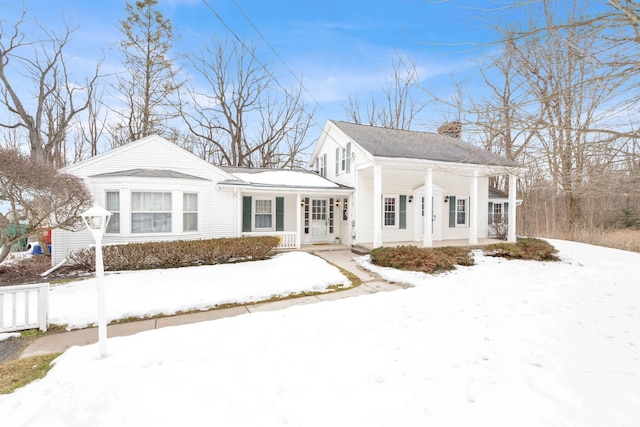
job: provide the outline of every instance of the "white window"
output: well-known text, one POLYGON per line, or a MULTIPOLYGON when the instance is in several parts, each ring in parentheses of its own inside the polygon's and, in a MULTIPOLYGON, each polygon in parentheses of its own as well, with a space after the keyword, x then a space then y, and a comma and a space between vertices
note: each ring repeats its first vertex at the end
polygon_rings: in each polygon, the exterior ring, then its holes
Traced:
POLYGON ((327 160, 327 155, 326 153, 317 158, 318 166, 318 171, 321 177, 326 177, 327 171, 326 169, 327 165, 326 166, 327 160))
POLYGON ((350 162, 351 148, 351 144, 352 143, 348 142, 345 147, 340 148, 336 148, 336 176, 340 173, 350 173, 350 162))
POLYGON ((456 222, 456 226, 467 226, 468 208, 468 203, 467 199, 463 198, 456 198, 456 210, 455 214, 456 222))
POLYGON ((342 219, 343 221, 347 221, 348 219, 348 198, 343 198, 342 207, 342 219))
POLYGON ((183 232, 189 232, 198 231, 198 197, 197 193, 183 193, 183 232))
POLYGON ((503 221, 503 204, 501 203, 494 203, 493 206, 493 223, 495 224, 502 223, 503 221))
POLYGON ((115 234, 120 233, 120 207, 119 198, 120 196, 119 191, 106 191, 106 210, 112 213, 105 231, 107 233, 113 233, 115 234))
POLYGON ((383 196, 383 225, 386 227, 390 227, 394 228, 398 226, 397 215, 398 209, 398 201, 397 197, 393 196, 383 196))
POLYGON ((171 193, 167 192, 131 192, 131 233, 158 233, 171 232, 171 193))
POLYGON ((272 230, 274 222, 273 219, 273 215, 274 199, 264 199, 254 198, 254 229, 265 229, 272 230))

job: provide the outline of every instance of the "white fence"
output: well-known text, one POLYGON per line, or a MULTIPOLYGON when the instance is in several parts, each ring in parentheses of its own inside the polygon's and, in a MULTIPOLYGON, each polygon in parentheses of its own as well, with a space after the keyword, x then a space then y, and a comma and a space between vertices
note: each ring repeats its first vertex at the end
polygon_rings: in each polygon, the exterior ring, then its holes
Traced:
POLYGON ((297 232, 246 232, 241 234, 244 236, 275 236, 280 238, 280 243, 277 249, 293 249, 297 248, 297 232))
POLYGON ((43 331, 47 331, 49 300, 49 284, 35 284, 33 285, 24 285, 0 287, 0 333, 38 328, 43 331))

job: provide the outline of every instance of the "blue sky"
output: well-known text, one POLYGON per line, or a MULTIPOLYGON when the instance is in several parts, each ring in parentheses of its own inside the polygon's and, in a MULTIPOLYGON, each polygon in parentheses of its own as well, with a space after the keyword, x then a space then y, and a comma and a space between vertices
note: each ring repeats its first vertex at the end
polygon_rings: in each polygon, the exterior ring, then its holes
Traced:
MULTIPOLYGON (((315 122, 320 126, 329 118, 345 120, 344 106, 348 97, 360 97, 363 102, 379 89, 391 67, 395 50, 409 55, 418 67, 423 85, 444 96, 453 91, 452 74, 462 81, 475 74, 484 54, 497 47, 485 45, 498 36, 483 21, 488 9, 496 8, 501 3, 489 0, 384 0, 352 1, 234 0, 160 0, 158 9, 172 22, 176 34, 180 36, 175 49, 181 51, 197 51, 213 37, 233 37, 226 25, 239 37, 258 41, 262 45, 259 51, 260 60, 273 66, 276 76, 284 86, 290 86, 296 79, 302 79, 308 92, 307 103, 316 109, 315 122), (225 24, 212 12, 210 8, 219 14, 225 24)), ((78 66, 85 65, 89 71, 104 51, 105 59, 102 72, 118 71, 120 64, 116 44, 121 37, 117 23, 125 17, 124 0, 27 0, 23 2, 0 0, 0 18, 11 24, 21 9, 25 8, 45 26, 54 31, 60 27, 64 17, 73 26, 79 26, 70 45, 70 50, 76 58, 78 66)), ((434 109, 429 113, 437 120, 446 120, 447 111, 434 109)), ((425 120, 422 128, 434 127, 425 120)))

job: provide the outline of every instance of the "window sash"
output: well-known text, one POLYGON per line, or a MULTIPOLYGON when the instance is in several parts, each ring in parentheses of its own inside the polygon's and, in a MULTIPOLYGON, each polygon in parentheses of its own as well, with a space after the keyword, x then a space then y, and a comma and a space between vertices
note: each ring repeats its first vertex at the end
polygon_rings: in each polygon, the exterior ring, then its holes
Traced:
POLYGON ((273 229, 273 199, 255 199, 254 204, 254 229, 273 229))
POLYGON ((466 225, 467 223, 467 200, 462 198, 458 198, 457 200, 456 198, 456 225, 466 225))
POLYGON ((493 223, 501 223, 503 220, 503 214, 502 209, 503 205, 500 203, 494 203, 493 206, 493 223))
POLYGON ((384 226, 393 227, 397 224, 396 218, 397 210, 397 197, 383 197, 383 203, 384 207, 383 208, 383 221, 384 226))
POLYGON ((131 192, 131 233, 158 233, 171 232, 171 193, 165 192, 131 192))
POLYGON ((105 232, 108 233, 113 233, 115 234, 120 233, 120 207, 119 198, 120 194, 119 191, 107 191, 105 195, 106 204, 106 210, 110 212, 111 216, 107 225, 105 232))
POLYGON ((183 193, 183 231, 186 232, 198 231, 198 197, 197 193, 183 193))
POLYGON ((152 233, 171 232, 171 213, 132 213, 132 233, 152 233))

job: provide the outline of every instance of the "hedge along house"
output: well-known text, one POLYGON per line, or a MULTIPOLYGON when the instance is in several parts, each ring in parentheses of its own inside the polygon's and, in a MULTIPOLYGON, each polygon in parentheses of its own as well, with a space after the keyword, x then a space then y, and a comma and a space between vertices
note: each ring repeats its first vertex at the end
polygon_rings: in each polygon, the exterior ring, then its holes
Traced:
POLYGON ((459 124, 439 129, 438 134, 385 128, 328 120, 313 153, 311 161, 319 175, 337 183, 354 188, 355 192, 350 207, 352 236, 348 243, 374 247, 395 242, 418 242, 426 247, 432 247, 434 241, 465 240, 471 245, 478 244, 478 239, 491 237, 489 223, 497 217, 489 215, 489 207, 495 209, 499 200, 501 209, 505 209, 501 221, 508 217, 508 241, 515 241, 516 176, 523 171, 516 163, 460 140, 461 130, 459 124), (501 175, 509 176, 509 193, 506 199, 490 200, 489 178, 501 175))
MULTIPOLYGON (((234 237, 249 235, 275 235, 281 237, 280 248, 299 248, 302 244, 335 242, 336 238, 346 239, 350 232, 342 218, 340 201, 351 198, 353 192, 351 188, 330 181, 313 172, 216 167, 157 135, 153 135, 66 167, 62 171, 82 178, 91 192, 94 203, 104 207, 112 213, 103 241, 105 245, 138 242, 234 237)), ((94 240, 86 229, 76 232, 54 229, 52 235, 52 264, 56 265, 75 250, 91 246, 94 240)))

